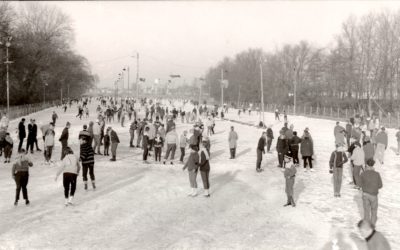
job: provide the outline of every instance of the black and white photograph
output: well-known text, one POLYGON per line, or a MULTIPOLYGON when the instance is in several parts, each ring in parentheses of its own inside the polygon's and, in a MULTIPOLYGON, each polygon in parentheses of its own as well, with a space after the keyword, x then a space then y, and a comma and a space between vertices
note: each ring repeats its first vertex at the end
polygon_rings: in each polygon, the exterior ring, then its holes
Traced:
POLYGON ((399 250, 400 244, 400 1, 357 1, 201 0, 161 1, 0 1, 0 250, 109 250, 208 250, 399 250))

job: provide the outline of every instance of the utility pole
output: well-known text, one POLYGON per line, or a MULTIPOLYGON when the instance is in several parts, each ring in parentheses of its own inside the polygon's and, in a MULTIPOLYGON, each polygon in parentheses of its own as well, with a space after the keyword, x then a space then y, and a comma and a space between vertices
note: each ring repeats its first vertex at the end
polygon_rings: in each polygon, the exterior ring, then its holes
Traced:
POLYGON ((68 83, 67 88, 68 86, 67 91, 67 96, 69 100, 70 97, 70 86, 68 83))
POLYGON ((139 99, 139 54, 138 52, 136 53, 137 65, 136 84, 136 90, 137 102, 139 99))
POLYGON ((130 69, 128 65, 127 69, 128 77, 127 81, 128 79, 128 89, 127 94, 128 92, 128 97, 130 97, 130 69))
POLYGON ((296 67, 294 67, 294 92, 293 97, 294 95, 294 108, 293 112, 295 116, 296 114, 296 105, 297 99, 296 101, 297 97, 297 74, 298 76, 296 69, 296 67))
POLYGON ((261 95, 261 104, 262 108, 261 106, 262 118, 263 126, 265 126, 264 115, 264 103, 263 86, 263 72, 262 65, 262 61, 261 59, 260 66, 260 79, 261 95))
MULTIPOLYGON (((6 67, 6 82, 7 88, 6 92, 7 98, 7 114, 10 119, 9 101, 10 97, 9 96, 9 64, 14 63, 11 61, 9 61, 9 47, 11 46, 11 42, 12 38, 10 35, 7 39, 5 46, 6 46, 6 63, 5 61, 6 67)), ((1 41, 0 43, 1 45, 1 41)))
POLYGON ((224 73, 223 71, 225 70, 221 69, 221 108, 223 108, 224 102, 224 92, 223 94, 224 88, 223 83, 224 77, 224 73))

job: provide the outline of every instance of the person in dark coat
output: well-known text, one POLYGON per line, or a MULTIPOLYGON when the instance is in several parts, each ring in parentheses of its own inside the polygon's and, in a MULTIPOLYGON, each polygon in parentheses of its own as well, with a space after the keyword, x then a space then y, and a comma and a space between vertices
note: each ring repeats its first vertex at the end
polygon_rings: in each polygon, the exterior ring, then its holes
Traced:
POLYGON ((369 221, 365 220, 362 220, 358 222, 357 227, 359 228, 361 236, 364 237, 367 247, 368 250, 391 250, 391 247, 388 241, 384 236, 383 234, 375 230, 375 228, 369 221))
POLYGON ((30 152, 29 151, 33 154, 33 149, 37 134, 37 128, 36 126, 36 131, 34 131, 34 121, 35 120, 31 119, 31 123, 29 124, 28 125, 28 135, 27 139, 26 152, 30 152))
POLYGON ((183 171, 187 168, 188 169, 190 185, 192 190, 192 192, 188 195, 193 197, 197 196, 197 179, 196 181, 199 165, 199 157, 198 150, 197 146, 193 145, 192 147, 191 145, 191 150, 187 161, 183 167, 182 169, 183 171))
POLYGON ((68 121, 66 124, 66 127, 64 128, 60 137, 59 140, 61 143, 62 148, 61 151, 61 159, 62 161, 66 154, 66 148, 68 147, 68 143, 69 133, 70 124, 68 121))
POLYGON ((36 122, 35 124, 35 119, 32 119, 33 123, 32 128, 32 137, 34 138, 34 142, 36 147, 36 151, 40 152, 41 151, 42 151, 38 146, 37 134, 38 128, 36 122))
POLYGON ((12 177, 15 181, 16 185, 16 194, 15 199, 14 206, 17 206, 20 195, 20 192, 22 188, 23 197, 25 200, 26 206, 30 204, 28 197, 27 185, 29 180, 29 168, 33 166, 33 164, 29 157, 25 155, 25 151, 26 150, 22 149, 19 151, 19 155, 16 159, 13 165, 12 170, 12 177))
POLYGON ((203 146, 201 150, 200 151, 199 164, 200 172, 203 184, 204 190, 204 196, 206 197, 210 197, 209 189, 210 187, 209 181, 210 165, 209 161, 210 157, 209 153, 204 144, 206 144, 206 141, 203 141, 203 146))
POLYGON ((25 124, 25 118, 22 118, 18 126, 18 130, 19 140, 18 152, 20 152, 22 148, 23 142, 26 137, 26 132, 24 122, 25 124))
POLYGON ((350 141, 351 137, 352 127, 353 127, 349 119, 346 125, 345 132, 346 130, 346 141, 348 146, 350 146, 350 141))
POLYGON ((334 197, 341 197, 340 193, 341 189, 342 181, 343 170, 343 166, 348 160, 348 159, 344 150, 343 146, 339 145, 336 145, 336 150, 332 152, 329 163, 330 167, 330 171, 329 172, 333 174, 334 193, 334 197))
POLYGON ((263 132, 261 137, 260 138, 258 142, 257 149, 257 155, 256 170, 257 172, 261 172, 262 170, 261 165, 262 159, 262 155, 265 154, 266 134, 267 136, 266 132, 263 132))
POLYGON ((297 132, 295 131, 293 131, 293 136, 289 141, 289 147, 291 154, 292 159, 293 157, 293 163, 295 164, 299 164, 299 160, 298 156, 299 152, 299 144, 300 144, 302 140, 297 136, 297 132))
POLYGON ((304 168, 306 172, 307 170, 307 164, 308 162, 311 171, 313 172, 312 159, 313 153, 314 155, 313 141, 308 129, 309 128, 306 128, 303 135, 301 139, 301 147, 300 149, 301 153, 304 163, 304 168))
POLYGON ((110 140, 110 136, 109 132, 111 131, 107 130, 106 131, 104 135, 104 154, 105 156, 109 156, 110 140))
POLYGON ((284 156, 289 154, 289 147, 288 142, 286 138, 283 130, 280 131, 280 136, 278 137, 277 142, 276 148, 278 155, 278 159, 279 165, 277 166, 281 168, 285 167, 284 164, 284 156))
POLYGON ((94 156, 94 150, 89 141, 89 137, 81 137, 80 140, 80 160, 82 164, 82 168, 84 187, 86 191, 88 187, 87 182, 88 181, 87 176, 88 170, 92 184, 93 189, 97 188, 96 187, 95 185, 94 164, 95 163, 94 156))
POLYGON ((87 129, 87 125, 85 125, 87 124, 83 125, 83 130, 79 132, 78 140, 79 138, 79 140, 82 139, 86 139, 84 140, 89 142, 90 138, 90 134, 87 129))
POLYGON ((119 138, 116 132, 110 127, 109 126, 110 132, 111 147, 112 159, 111 157, 110 161, 116 161, 116 153, 118 145, 120 142, 119 138))
POLYGON ((149 154, 149 149, 150 145, 149 140, 149 135, 148 135, 150 128, 148 127, 146 127, 144 132, 143 135, 142 141, 143 155, 143 160, 146 164, 147 162, 147 158, 149 154))
POLYGON ((274 138, 273 133, 273 131, 270 125, 267 130, 267 153, 269 153, 271 149, 271 145, 274 138))

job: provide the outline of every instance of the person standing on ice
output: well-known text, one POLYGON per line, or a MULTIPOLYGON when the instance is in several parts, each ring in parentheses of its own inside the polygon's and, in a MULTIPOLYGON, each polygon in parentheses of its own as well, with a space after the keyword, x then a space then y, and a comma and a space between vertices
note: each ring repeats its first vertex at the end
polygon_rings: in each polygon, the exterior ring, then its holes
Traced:
POLYGON ((310 171, 313 172, 312 157, 314 154, 313 140, 310 133, 308 128, 307 127, 304 131, 304 133, 301 139, 301 147, 300 149, 304 164, 303 162, 303 164, 304 170, 307 171, 307 164, 309 164, 310 171))
POLYGON ((329 163, 330 167, 330 173, 333 173, 334 194, 334 197, 341 197, 340 193, 342 181, 343 170, 343 166, 348 160, 348 159, 345 152, 344 153, 344 148, 340 145, 336 145, 336 149, 331 155, 329 163))
POLYGON ((148 163, 147 160, 147 158, 149 154, 149 134, 148 136, 149 127, 146 127, 144 130, 142 140, 143 157, 143 161, 144 163, 148 163))
POLYGON ((107 129, 104 136, 104 156, 109 156, 110 140, 110 136, 109 132, 111 132, 107 129))
POLYGON ((45 164, 48 164, 53 161, 51 161, 53 148, 54 148, 55 136, 54 127, 53 123, 51 123, 49 129, 48 128, 45 134, 45 142, 44 140, 45 148, 45 164))
POLYGON ((204 196, 206 197, 210 197, 209 189, 210 187, 209 178, 210 168, 210 164, 209 162, 210 156, 205 144, 208 142, 204 141, 203 142, 203 146, 200 151, 199 154, 199 164, 200 172, 203 184, 204 192, 204 196))
POLYGON ((93 125, 93 137, 94 143, 93 150, 96 155, 97 154, 101 155, 100 149, 101 145, 101 128, 99 119, 97 119, 95 123, 93 125), (96 154, 96 149, 97 149, 97 153, 96 154))
POLYGON ((58 118, 58 116, 56 112, 54 111, 53 110, 52 118, 52 122, 54 125, 54 127, 58 118))
POLYGON ((347 145, 349 148, 351 144, 350 143, 351 136, 352 130, 352 125, 350 121, 351 120, 348 120, 346 126, 346 139, 347 145))
POLYGON ((262 160, 262 155, 265 154, 266 135, 266 132, 263 132, 261 137, 260 138, 258 142, 257 149, 257 153, 256 170, 257 172, 261 172, 262 170, 261 166, 262 160))
POLYGON ((289 147, 287 138, 285 137, 285 133, 282 129, 280 132, 280 136, 278 137, 277 142, 276 148, 278 155, 278 160, 279 164, 278 167, 282 168, 286 167, 284 165, 284 159, 285 155, 287 155, 289 151, 289 147))
POLYGON ((287 203, 284 205, 285 207, 291 205, 294 207, 296 206, 293 196, 294 194, 294 187, 296 172, 297 172, 295 164, 289 164, 292 158, 286 155, 284 159, 285 163, 284 178, 285 176, 285 190, 287 197, 287 203))
POLYGON ((30 158, 26 155, 25 154, 25 150, 21 149, 18 156, 15 161, 12 168, 12 177, 15 181, 16 185, 16 194, 15 199, 14 206, 17 206, 18 204, 21 189, 22 189, 23 197, 25 200, 26 206, 30 204, 28 197, 27 185, 29 180, 29 167, 30 167, 34 166, 30 158))
POLYGON ((10 163, 10 161, 13 149, 13 139, 11 137, 9 132, 6 132, 4 140, 4 155, 5 159, 4 163, 10 163))
POLYGON ((66 149, 68 146, 69 132, 70 124, 68 121, 66 124, 66 127, 64 128, 60 137, 59 140, 61 143, 62 148, 61 151, 61 159, 62 161, 66 154, 66 149))
POLYGON ((363 204, 364 216, 364 220, 368 221, 375 226, 377 221, 378 199, 378 194, 383 185, 382 180, 380 175, 374 168, 375 161, 372 159, 368 159, 366 166, 366 170, 361 174, 360 179, 360 185, 363 192, 362 196, 363 204))
POLYGON ((192 192, 188 195, 193 197, 197 196, 197 179, 196 181, 199 165, 199 155, 197 146, 192 146, 191 148, 189 157, 182 169, 183 171, 187 168, 188 170, 190 186, 192 190, 192 192))
POLYGON ((385 127, 382 127, 380 132, 377 133, 376 138, 376 145, 375 160, 378 160, 383 166, 384 162, 384 155, 388 145, 388 136, 385 130, 385 127))
POLYGON ((93 189, 97 188, 96 187, 95 185, 94 164, 95 163, 94 156, 94 152, 92 147, 90 143, 89 142, 87 137, 81 137, 80 140, 80 157, 79 159, 82 165, 82 172, 83 176, 84 188, 86 191, 88 188, 87 181, 88 181, 87 176, 88 170, 92 184, 93 189))
POLYGON ((360 185, 360 175, 364 165, 365 165, 365 156, 364 151, 361 147, 361 145, 359 142, 355 142, 354 145, 355 147, 350 158, 353 166, 353 172, 352 174, 355 186, 358 190, 361 186, 360 185))
POLYGON ((231 126, 231 131, 230 131, 228 139, 230 151, 230 159, 235 159, 236 154, 236 150, 238 138, 238 135, 236 131, 234 131, 234 126, 231 126))
POLYGON ((18 126, 18 131, 19 141, 18 152, 20 152, 22 148, 23 142, 26 136, 26 132, 24 122, 25 124, 25 118, 22 118, 18 126))
POLYGON ((274 138, 273 134, 272 125, 268 126, 266 133, 267 133, 267 153, 270 153, 271 152, 271 148, 272 142, 274 138))
POLYGON ((65 156, 62 160, 61 165, 61 167, 57 173, 55 179, 56 182, 57 180, 59 175, 63 172, 63 181, 65 201, 65 206, 72 205, 73 203, 73 198, 75 193, 77 181, 77 177, 79 174, 81 167, 79 161, 79 160, 74 154, 74 153, 70 147, 66 147, 64 150, 66 155, 65 156))
POLYGON ((279 116, 279 111, 277 108, 275 111, 275 120, 281 121, 280 120, 280 116, 279 118, 280 114, 279 116))
POLYGON ((293 136, 289 141, 289 146, 291 154, 292 159, 294 164, 299 164, 299 156, 298 158, 299 152, 299 144, 300 144, 302 140, 297 136, 297 132, 295 131, 293 131, 293 136))
POLYGON ((155 161, 161 162, 161 157, 162 149, 164 142, 162 137, 161 137, 159 132, 157 132, 154 141, 154 147, 155 161))
POLYGON ((109 131, 110 135, 111 147, 112 159, 111 157, 110 161, 116 161, 116 157, 117 149, 118 145, 120 142, 119 138, 116 132, 110 127, 109 126, 110 132, 109 131))
POLYGON ((185 154, 185 151, 188 143, 187 132, 185 129, 180 137, 180 142, 179 144, 181 153, 180 158, 180 162, 183 163, 184 158, 185 154))
POLYGON ((173 165, 173 162, 177 145, 179 145, 179 141, 178 136, 175 130, 175 127, 172 127, 170 131, 171 132, 167 132, 166 139, 167 148, 164 160, 163 164, 164 163, 165 165, 168 159, 171 152, 171 165, 173 165))
POLYGON ((135 132, 137 128, 137 121, 135 118, 134 121, 131 123, 129 131, 130 135, 130 146, 131 148, 136 147, 133 144, 135 132))

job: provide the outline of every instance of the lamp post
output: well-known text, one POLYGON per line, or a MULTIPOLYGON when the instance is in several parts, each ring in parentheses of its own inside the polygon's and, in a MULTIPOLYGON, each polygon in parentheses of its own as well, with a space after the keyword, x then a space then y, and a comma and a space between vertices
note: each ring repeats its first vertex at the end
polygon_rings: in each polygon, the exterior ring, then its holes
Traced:
MULTIPOLYGON (((6 61, 4 62, 6 65, 6 83, 7 87, 6 87, 7 105, 7 113, 10 118, 9 101, 9 65, 10 64, 14 62, 10 61, 9 60, 9 48, 11 45, 12 36, 8 36, 5 43, 6 49, 6 61)), ((2 44, 1 41, 0 44, 2 44)))
POLYGON ((297 77, 298 73, 295 66, 294 69, 294 90, 293 94, 294 102, 293 114, 296 115, 297 98, 297 77))
POLYGON ((136 58, 137 59, 136 66, 137 64, 136 80, 136 97, 138 101, 139 99, 139 54, 137 51, 135 56, 132 56, 132 58, 136 58))
POLYGON ((128 87, 127 87, 128 89, 127 94, 129 98, 130 94, 130 70, 129 66, 126 66, 123 70, 123 71, 127 71, 127 75, 128 87))
MULTIPOLYGON (((264 115, 264 99, 263 88, 264 90, 263 83, 263 70, 262 66, 263 60, 262 58, 260 61, 260 80, 261 96, 261 106, 262 118, 263 126, 265 126, 264 115)), ((261 118, 260 119, 261 121, 261 118)))
POLYGON ((224 78, 224 71, 225 70, 221 69, 221 108, 223 108, 224 100, 224 92, 223 94, 224 88, 224 82, 223 84, 224 78))

